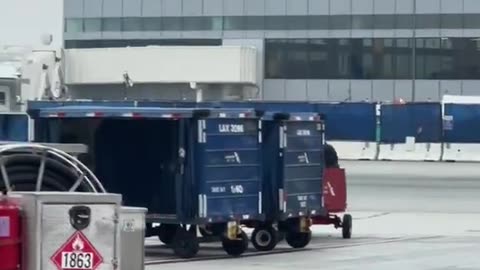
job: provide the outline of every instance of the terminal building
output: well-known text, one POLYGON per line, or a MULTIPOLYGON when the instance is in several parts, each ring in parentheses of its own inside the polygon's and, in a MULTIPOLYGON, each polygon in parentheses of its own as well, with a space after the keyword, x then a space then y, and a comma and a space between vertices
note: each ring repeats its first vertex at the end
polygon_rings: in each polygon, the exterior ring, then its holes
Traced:
POLYGON ((191 98, 191 85, 198 85, 208 90, 212 98, 284 100, 307 101, 391 101, 397 99, 420 101, 439 100, 443 94, 476 95, 480 88, 480 1, 476 0, 64 0, 64 48, 69 49, 65 60, 74 59, 81 64, 67 64, 66 80, 72 90, 84 98, 119 97, 121 91, 122 68, 136 84, 127 91, 135 98, 154 98, 181 99, 191 98), (157 57, 149 57, 132 49, 144 46, 158 46, 151 49, 160 51, 157 57), (104 75, 86 75, 81 69, 89 70, 93 73, 105 73, 112 69, 118 81, 110 80, 104 75), (125 65, 126 61, 143 68, 143 75, 139 75, 139 70, 130 72, 125 65), (189 74, 176 78, 173 71, 188 69, 189 74), (116 56, 112 47, 125 52, 127 46, 131 47, 129 53, 116 56), (100 49, 104 49, 105 57, 92 54, 100 49), (230 96, 211 94, 228 90, 230 96), (224 60, 224 68, 218 68, 219 60, 224 60), (182 46, 179 52, 173 46, 182 46), (83 54, 90 51, 92 55, 83 54))
POLYGON ((386 101, 398 98, 417 101, 438 100, 445 93, 452 94, 475 95, 480 88, 480 1, 476 0, 122 0, 65 0, 65 48, 97 48, 154 45, 197 45, 206 46, 237 45, 252 46, 256 48, 258 60, 255 67, 261 98, 271 100, 320 100, 349 101, 372 100, 386 101))

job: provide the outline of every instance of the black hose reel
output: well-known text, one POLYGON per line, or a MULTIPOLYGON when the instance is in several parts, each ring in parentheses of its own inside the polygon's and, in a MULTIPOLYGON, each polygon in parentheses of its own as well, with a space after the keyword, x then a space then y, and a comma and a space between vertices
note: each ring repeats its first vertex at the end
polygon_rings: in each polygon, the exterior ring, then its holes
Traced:
POLYGON ((71 192, 83 192, 106 193, 105 189, 97 178, 86 166, 73 156, 65 152, 55 148, 38 144, 30 143, 15 143, 15 144, 0 145, 0 190, 8 192, 13 191, 48 191, 71 192))

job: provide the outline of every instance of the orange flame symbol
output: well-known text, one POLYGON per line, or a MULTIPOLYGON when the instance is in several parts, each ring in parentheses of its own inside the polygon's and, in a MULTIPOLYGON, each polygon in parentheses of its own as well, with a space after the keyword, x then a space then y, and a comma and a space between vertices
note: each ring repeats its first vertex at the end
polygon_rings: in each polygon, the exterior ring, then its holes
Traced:
POLYGON ((84 243, 77 234, 75 241, 72 244, 72 248, 76 251, 80 251, 84 249, 84 243))

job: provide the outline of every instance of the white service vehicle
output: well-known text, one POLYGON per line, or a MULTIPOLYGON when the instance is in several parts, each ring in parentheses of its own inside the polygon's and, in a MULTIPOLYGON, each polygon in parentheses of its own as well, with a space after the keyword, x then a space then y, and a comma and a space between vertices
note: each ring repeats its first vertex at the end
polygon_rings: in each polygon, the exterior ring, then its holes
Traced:
POLYGON ((27 100, 41 100, 45 99, 54 100, 65 98, 66 90, 63 79, 62 59, 61 55, 61 51, 51 50, 36 50, 28 47, 8 46, 0 47, 0 111, 7 112, 21 112, 25 110, 25 104, 27 100))

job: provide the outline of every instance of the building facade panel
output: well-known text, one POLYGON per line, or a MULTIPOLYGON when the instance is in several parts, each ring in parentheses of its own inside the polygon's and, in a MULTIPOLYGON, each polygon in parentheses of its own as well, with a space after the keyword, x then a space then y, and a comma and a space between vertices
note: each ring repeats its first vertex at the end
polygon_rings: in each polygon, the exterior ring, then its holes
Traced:
POLYGON ((203 14, 206 16, 221 16, 223 15, 223 11, 224 1, 222 0, 203 0, 203 14))
POLYGON ((203 14, 203 0, 181 0, 183 1, 182 6, 182 15, 185 16, 202 16, 203 14))
POLYGON ((265 0, 265 15, 274 15, 272 16, 285 15, 286 13, 286 0, 265 0))
POLYGON ((305 80, 286 80, 285 85, 285 98, 286 100, 299 101, 306 101, 308 100, 307 93, 307 81, 305 80))
POLYGON ((308 15, 309 4, 308 0, 287 0, 286 3, 286 14, 289 15, 298 15, 303 16, 308 15))
POLYGON ((349 101, 357 102, 360 101, 371 101, 373 98, 373 87, 372 80, 351 80, 350 83, 350 94, 349 101))
POLYGON ((415 0, 396 0, 396 4, 395 5, 397 14, 413 14, 415 9, 414 6, 415 6, 414 3, 415 0))
POLYGON ((351 14, 352 6, 352 0, 330 0, 329 8, 329 14, 332 15, 339 15, 337 14, 343 15, 347 15, 351 14))
POLYGON ((393 80, 373 80, 372 83, 372 99, 375 100, 386 101, 390 100, 394 100, 395 96, 394 91, 395 85, 395 81, 393 80))
POLYGON ((262 94, 263 99, 268 100, 278 101, 285 100, 286 96, 285 91, 286 80, 265 80, 263 84, 263 96, 262 94))
POLYGON ((329 83, 329 99, 333 101, 347 101, 351 99, 351 87, 350 80, 330 80, 329 83))
POLYGON ((373 7, 374 5, 374 14, 395 14, 395 4, 396 0, 374 0, 373 7))
POLYGON ((440 81, 436 80, 416 80, 415 83, 415 98, 414 96, 415 101, 427 101, 440 100, 440 81))
POLYGON ((374 13, 374 0, 352 0, 351 4, 352 6, 352 14, 366 14, 370 15, 374 13))
POLYGON ((329 100, 328 80, 308 80, 307 83, 307 99, 310 101, 329 101, 330 99, 329 100))
POLYGON ((464 13, 480 13, 480 1, 474 0, 464 0, 464 13))
POLYGON ((64 14, 65 18, 79 18, 83 17, 84 11, 84 1, 82 0, 64 0, 64 14))
POLYGON ((127 32, 123 32, 122 35, 122 39, 142 39, 143 37, 143 33, 138 31, 131 31, 127 32))
POLYGON ((223 0, 223 15, 228 16, 242 16, 245 14, 244 9, 245 5, 244 0, 223 0))
POLYGON ((123 13, 123 17, 141 17, 142 12, 142 8, 143 0, 123 0, 123 6, 122 4, 123 13))
POLYGON ((244 31, 245 38, 249 39, 254 38, 264 38, 266 33, 263 31, 253 30, 249 30, 251 31, 244 31))
POLYGON ((102 17, 107 18, 113 18, 117 19, 122 17, 123 10, 122 9, 122 1, 120 0, 103 0, 102 11, 102 17))
POLYGON ((180 0, 162 0, 162 4, 163 10, 162 8, 163 13, 162 16, 175 17, 183 16, 182 15, 182 6, 183 8, 182 1, 180 0))
POLYGON ((437 14, 441 13, 441 5, 440 0, 415 0, 414 4, 415 12, 418 14, 437 14))
POLYGON ((261 71, 259 85, 263 96, 275 99, 328 98, 333 100, 373 98, 381 100, 401 97, 407 100, 412 98, 424 100, 438 98, 445 92, 470 93, 480 76, 480 1, 474 0, 181 0, 65 0, 65 46, 71 48, 83 48, 164 45, 208 45, 249 44, 258 48, 257 68, 261 71), (299 88, 298 93, 292 92, 295 87, 299 88), (279 92, 272 88, 281 86, 279 92), (318 85, 322 91, 314 90, 318 85))
POLYGON ((462 86, 462 95, 478 95, 480 87, 480 81, 476 80, 473 80, 469 81, 463 81, 462 86))
MULTIPOLYGON (((156 0, 143 0, 142 5, 142 16, 145 17, 151 17, 149 18, 155 17, 159 17, 159 14, 162 14, 162 1, 156 0)), ((148 25, 148 22, 146 22, 145 25, 148 25)), ((160 23, 157 24, 160 26, 160 23)))
POLYGON ((394 83, 394 95, 395 99, 402 99, 405 101, 412 101, 413 94, 413 84, 411 80, 396 80, 394 83))
POLYGON ((441 9, 441 13, 444 14, 459 14, 463 13, 464 7, 464 0, 441 0, 440 3, 441 9))
MULTIPOLYGON (((102 17, 102 13, 103 7, 102 9, 103 1, 101 0, 83 0, 84 6, 83 16, 81 17, 90 18, 98 18, 102 17)), ((76 1, 79 2, 83 2, 81 1, 76 1)))
MULTIPOLYGON (((261 16, 265 15, 265 0, 244 0, 245 8, 245 15, 250 16, 261 16)), ((254 20, 250 20, 252 25, 263 23, 254 20)))
POLYGON ((440 95, 461 95, 462 93, 462 81, 456 80, 443 80, 441 81, 440 82, 440 95))
POLYGON ((459 38, 464 37, 464 30, 462 29, 441 29, 440 32, 440 37, 459 38))
POLYGON ((308 5, 308 14, 311 15, 327 15, 331 12, 329 12, 330 8, 330 1, 328 0, 309 0, 308 5))

